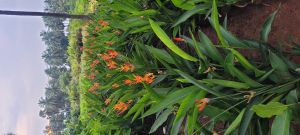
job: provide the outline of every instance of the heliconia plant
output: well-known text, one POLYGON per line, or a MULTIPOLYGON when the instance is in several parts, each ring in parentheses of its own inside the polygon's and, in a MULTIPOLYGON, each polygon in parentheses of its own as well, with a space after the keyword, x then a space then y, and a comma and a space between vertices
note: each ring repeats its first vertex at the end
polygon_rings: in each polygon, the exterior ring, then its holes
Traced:
MULTIPOLYGON (((268 44, 268 37, 276 12, 268 17, 262 28, 260 40, 244 40, 238 38, 226 30, 226 26, 220 25, 217 6, 233 3, 237 1, 193 1, 171 0, 175 7, 180 8, 187 11, 174 23, 168 19, 172 13, 158 14, 162 12, 150 8, 144 9, 135 0, 123 1, 114 0, 100 6, 104 9, 94 16, 95 20, 89 23, 88 29, 89 35, 87 35, 82 57, 80 82, 81 90, 80 118, 84 129, 81 134, 113 134, 117 135, 130 134, 168 134, 172 135, 183 134, 192 135, 199 134, 252 135, 293 135, 294 131, 291 125, 299 123, 299 85, 300 77, 299 66, 288 59, 284 53, 268 44), (187 18, 197 13, 202 14, 202 9, 194 9, 201 7, 211 11, 208 20, 218 36, 219 43, 212 42, 204 32, 196 30, 190 25, 185 25, 187 18), (262 59, 253 59, 245 57, 239 50, 249 50, 259 52, 262 59), (111 14, 105 14, 104 8, 111 12, 111 14)), ((167 2, 158 0, 148 5, 158 6, 165 12, 170 11, 164 6, 167 2)))

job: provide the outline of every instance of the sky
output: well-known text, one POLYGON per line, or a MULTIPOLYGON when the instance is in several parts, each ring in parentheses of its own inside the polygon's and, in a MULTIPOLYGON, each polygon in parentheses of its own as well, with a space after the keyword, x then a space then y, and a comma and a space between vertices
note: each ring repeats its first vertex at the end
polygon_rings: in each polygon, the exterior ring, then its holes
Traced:
MULTIPOLYGON (((44 89, 47 83, 47 77, 44 72, 46 66, 41 57, 43 50, 45 50, 45 46, 39 35, 41 31, 45 29, 41 17, 27 17, 5 16, 0 15, 0 135, 8 132, 12 132, 21 135, 41 135, 47 122, 47 120, 40 118, 38 114, 40 109, 37 103, 39 98, 44 95, 44 89)), ((0 0, 0 10, 13 10, 36 11, 43 11, 43 0, 0 0)))

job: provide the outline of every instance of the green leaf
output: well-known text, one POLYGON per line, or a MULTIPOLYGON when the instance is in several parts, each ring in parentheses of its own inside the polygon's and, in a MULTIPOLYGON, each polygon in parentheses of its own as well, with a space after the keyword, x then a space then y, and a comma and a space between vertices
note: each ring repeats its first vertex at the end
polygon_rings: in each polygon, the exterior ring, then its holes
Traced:
MULTIPOLYGON (((195 104, 194 106, 191 113, 188 113, 187 120, 188 131, 188 135, 192 135, 194 130, 197 126, 198 115, 199 115, 198 109, 195 104)), ((196 97, 197 99, 201 99, 205 97, 206 95, 206 91, 204 94, 203 92, 205 91, 202 91, 198 93, 196 97)))
MULTIPOLYGON (((238 82, 225 80, 215 79, 203 79, 201 80, 196 80, 200 83, 215 84, 215 85, 227 87, 239 89, 248 89, 249 87, 250 86, 245 83, 238 82)), ((190 82, 186 79, 181 78, 177 78, 176 80, 182 83, 192 83, 190 82)))
POLYGON ((217 0, 213 0, 212 8, 212 12, 211 17, 212 15, 211 19, 212 17, 212 23, 215 30, 220 41, 222 46, 224 47, 228 47, 229 45, 225 41, 221 33, 220 28, 219 19, 219 15, 217 7, 217 0))
POLYGON ((275 69, 272 69, 266 73, 258 79, 260 83, 261 82, 262 82, 266 79, 273 73, 275 69))
MULTIPOLYGON (((187 41, 188 45, 189 45, 196 48, 195 45, 194 41, 196 40, 193 40, 190 38, 186 36, 182 35, 183 38, 187 41)), ((202 52, 203 52, 204 55, 208 55, 208 54, 204 48, 205 47, 199 47, 202 46, 199 42, 196 41, 196 43, 198 47, 198 49, 202 52)))
POLYGON ((178 55, 187 60, 194 61, 198 61, 198 59, 188 54, 181 49, 176 45, 175 44, 168 36, 160 27, 158 24, 153 21, 154 20, 149 19, 150 24, 154 32, 161 41, 171 50, 178 55))
POLYGON ((279 115, 283 113, 288 107, 285 105, 278 102, 269 102, 269 103, 265 105, 261 104, 255 105, 252 107, 252 110, 259 116, 263 118, 269 118, 275 115, 279 115))
POLYGON ((155 121, 152 126, 149 133, 150 134, 154 132, 167 120, 169 115, 172 113, 172 109, 168 109, 166 110, 160 115, 159 116, 155 121))
POLYGON ((208 92, 209 93, 210 93, 217 96, 223 96, 225 95, 215 90, 210 88, 204 84, 201 83, 196 80, 196 79, 189 75, 179 70, 175 70, 175 71, 188 81, 201 89, 208 92))
POLYGON ((293 116, 294 119, 295 117, 295 121, 300 122, 300 104, 298 102, 299 98, 298 93, 300 92, 296 91, 299 89, 295 89, 295 90, 290 91, 286 97, 286 103, 289 104, 295 104, 289 107, 292 110, 293 116))
POLYGON ((245 109, 243 109, 233 122, 232 122, 225 132, 224 135, 228 135, 234 131, 239 125, 241 122, 243 116, 245 112, 245 109))
POLYGON ((270 15, 267 19, 263 25, 263 27, 260 33, 260 35, 261 41, 266 42, 268 41, 268 36, 271 30, 272 24, 277 13, 277 11, 276 11, 270 15))
POLYGON ((160 59, 165 61, 171 64, 175 64, 175 62, 171 56, 168 52, 162 49, 158 49, 150 46, 146 46, 149 50, 154 56, 159 58, 160 59))
POLYGON ((292 117, 291 112, 289 110, 285 110, 281 115, 276 116, 272 124, 271 130, 271 134, 274 135, 290 135, 289 131, 290 129, 290 124, 292 117))
POLYGON ((211 118, 215 120, 213 121, 223 120, 221 121, 226 121, 231 119, 232 118, 232 114, 229 112, 223 109, 210 105, 206 105, 204 109, 205 110, 202 110, 201 114, 202 114, 211 118))
POLYGON ((181 15, 178 19, 172 26, 173 27, 175 27, 180 24, 184 22, 189 18, 195 14, 198 13, 206 13, 206 10, 210 7, 208 7, 205 5, 199 5, 197 6, 191 10, 186 11, 185 13, 181 15))
POLYGON ((220 30, 222 34, 222 35, 227 42, 228 42, 230 46, 244 48, 249 48, 247 45, 237 38, 231 33, 222 27, 220 25, 220 30))
POLYGON ((219 62, 219 63, 223 63, 223 58, 219 51, 216 48, 211 41, 204 33, 200 31, 199 34, 199 36, 201 43, 200 45, 204 46, 202 47, 205 48, 206 51, 208 56, 212 59, 219 62))
POLYGON ((231 74, 232 72, 232 75, 236 77, 243 82, 247 83, 249 86, 254 87, 258 87, 263 86, 263 85, 255 81, 245 74, 235 67, 233 66, 228 66, 228 67, 230 71, 231 74))
POLYGON ((199 58, 203 60, 203 61, 207 61, 206 57, 201 50, 201 49, 195 38, 195 37, 192 31, 191 30, 190 28, 189 31, 189 32, 191 36, 193 41, 193 45, 195 49, 197 54, 198 54, 199 58))
POLYGON ((252 106, 260 102, 261 102, 262 98, 259 96, 256 97, 250 101, 250 102, 246 107, 246 109, 241 121, 240 126, 238 131, 238 135, 246 135, 247 130, 251 122, 254 112, 251 110, 252 106))
POLYGON ((162 100, 156 104, 151 107, 142 117, 145 117, 158 112, 165 108, 167 108, 183 99, 184 98, 189 94, 198 90, 199 90, 199 88, 195 86, 189 86, 191 87, 187 87, 182 89, 177 90, 174 92, 169 94, 162 100))
POLYGON ((161 101, 162 97, 157 93, 154 91, 152 87, 147 84, 143 83, 143 85, 153 98, 157 101, 161 101))
POLYGON ((291 74, 289 73, 288 66, 281 58, 274 53, 270 51, 269 56, 270 62, 273 69, 275 69, 275 72, 278 73, 283 80, 287 80, 293 78, 291 74))
POLYGON ((244 56, 237 51, 233 49, 230 49, 231 51, 236 57, 239 61, 246 69, 254 71, 256 76, 260 76, 265 73, 265 72, 258 69, 254 66, 251 64, 250 63, 244 56))
POLYGON ((249 87, 250 86, 245 83, 238 82, 225 80, 215 79, 204 79, 201 81, 206 82, 213 84, 216 84, 221 86, 234 88, 239 89, 248 89, 249 87))
POLYGON ((182 0, 171 0, 173 4, 177 7, 187 10, 192 10, 195 6, 194 2, 190 1, 182 0))
POLYGON ((176 123, 174 120, 172 127, 170 135, 178 135, 179 130, 181 125, 184 118, 183 115, 176 123))
POLYGON ((151 96, 150 95, 149 93, 145 95, 136 103, 135 103, 133 107, 131 107, 131 108, 128 112, 124 117, 127 118, 128 117, 135 112, 145 104, 145 102, 149 100, 151 96))
POLYGON ((157 10, 149 9, 148 10, 144 10, 137 12, 133 13, 133 15, 138 16, 151 16, 155 15, 159 13, 157 10))
POLYGON ((204 91, 199 91, 201 92, 194 92, 187 96, 185 98, 180 105, 180 106, 177 112, 174 122, 178 122, 178 120, 182 117, 186 115, 186 114, 189 110, 195 103, 196 98, 200 96, 197 96, 200 94, 201 95, 200 97, 205 97, 203 96, 207 93, 204 91), (199 93, 198 95, 197 93, 198 93, 199 93))

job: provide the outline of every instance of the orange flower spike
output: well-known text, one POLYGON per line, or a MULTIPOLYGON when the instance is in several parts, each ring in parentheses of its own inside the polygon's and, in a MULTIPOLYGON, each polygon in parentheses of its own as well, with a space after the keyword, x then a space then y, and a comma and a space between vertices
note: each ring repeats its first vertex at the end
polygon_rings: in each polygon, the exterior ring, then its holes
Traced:
POLYGON ((176 37, 172 39, 175 41, 180 42, 186 42, 186 40, 182 38, 176 37))
POLYGON ((135 79, 135 84, 142 83, 144 80, 145 79, 141 76, 138 75, 133 77, 135 78, 134 81, 135 79))
POLYGON ((111 59, 110 55, 106 54, 97 54, 105 61, 107 61, 111 59))
POLYGON ((120 102, 113 107, 114 110, 119 112, 118 115, 120 115, 126 111, 129 105, 129 104, 119 101, 120 102))
POLYGON ((107 50, 108 55, 112 58, 116 58, 118 56, 118 52, 117 52, 114 50, 107 50))
POLYGON ((202 98, 204 99, 196 100, 196 104, 199 104, 197 105, 198 109, 198 112, 200 112, 205 108, 206 104, 210 101, 209 98, 202 98))
POLYGON ((111 101, 112 100, 108 98, 108 99, 105 100, 105 105, 109 105, 111 101))
POLYGON ((123 81, 124 83, 125 84, 130 86, 134 84, 133 81, 132 81, 128 79, 123 81))
POLYGON ((95 29, 97 31, 101 30, 100 29, 100 27, 96 26, 95 29))
POLYGON ((101 24, 102 24, 103 20, 98 20, 98 23, 101 24))
POLYGON ((108 69, 113 70, 111 69, 116 69, 117 67, 117 63, 116 62, 112 60, 108 60, 107 63, 108 61, 107 65, 108 69))
POLYGON ((150 84, 154 81, 155 77, 153 73, 146 73, 144 76, 144 81, 148 84, 150 84))
POLYGON ((101 25, 104 27, 106 27, 110 24, 108 22, 104 21, 103 22, 101 25))
POLYGON ((94 60, 91 64, 91 65, 89 66, 94 67, 100 62, 97 58, 97 60, 94 60))
POLYGON ((125 64, 121 66, 120 70, 126 72, 131 71, 131 73, 134 69, 134 65, 131 64, 127 62, 125 63, 123 63, 125 64))
POLYGON ((101 20, 99 20, 98 23, 104 27, 108 26, 110 24, 108 22, 101 20))
POLYGON ((87 91, 91 92, 95 91, 100 85, 99 83, 94 83, 93 86, 87 91))
POLYGON ((87 77, 92 80, 93 79, 97 76, 96 75, 92 73, 93 74, 91 74, 87 77))

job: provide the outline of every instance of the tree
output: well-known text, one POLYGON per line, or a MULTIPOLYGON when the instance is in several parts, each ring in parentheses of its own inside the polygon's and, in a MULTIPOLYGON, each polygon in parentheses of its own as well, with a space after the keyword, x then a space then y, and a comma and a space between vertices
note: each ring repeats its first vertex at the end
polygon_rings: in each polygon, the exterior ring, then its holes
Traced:
POLYGON ((43 12, 39 12, 23 11, 16 11, 4 10, 0 10, 0 15, 9 15, 26 16, 36 16, 53 17, 62 18, 79 19, 86 19, 84 20, 92 19, 87 15, 73 15, 65 13, 53 13, 43 12))

